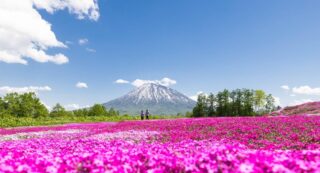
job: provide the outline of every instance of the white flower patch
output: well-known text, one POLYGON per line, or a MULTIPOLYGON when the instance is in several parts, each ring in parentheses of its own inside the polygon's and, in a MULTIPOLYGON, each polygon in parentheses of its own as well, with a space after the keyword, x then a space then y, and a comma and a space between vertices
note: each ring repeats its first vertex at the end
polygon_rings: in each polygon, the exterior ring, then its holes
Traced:
POLYGON ((244 173, 248 173, 253 172, 253 167, 255 166, 251 163, 242 163, 239 167, 239 171, 244 173))
POLYGON ((25 132, 13 134, 8 135, 4 135, 0 136, 0 142, 2 141, 15 140, 30 139, 34 138, 38 138, 47 137, 51 135, 57 135, 74 134, 83 133, 84 131, 85 130, 74 129, 70 129, 72 130, 55 131, 51 130, 47 131, 31 132, 25 132))
POLYGON ((156 136, 160 134, 159 132, 155 131, 144 131, 131 130, 127 131, 124 131, 112 133, 103 133, 91 136, 90 138, 105 140, 123 140, 133 142, 142 141, 147 140, 153 137, 156 138, 156 136))

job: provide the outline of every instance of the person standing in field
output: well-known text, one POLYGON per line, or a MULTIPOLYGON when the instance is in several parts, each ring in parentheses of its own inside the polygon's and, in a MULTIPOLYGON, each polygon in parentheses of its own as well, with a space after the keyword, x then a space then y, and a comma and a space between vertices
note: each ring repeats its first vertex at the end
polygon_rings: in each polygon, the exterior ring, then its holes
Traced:
POLYGON ((144 113, 142 109, 140 115, 141 116, 141 120, 145 119, 144 118, 144 113))
POLYGON ((145 115, 146 113, 146 118, 148 121, 149 117, 149 112, 147 108, 145 115))

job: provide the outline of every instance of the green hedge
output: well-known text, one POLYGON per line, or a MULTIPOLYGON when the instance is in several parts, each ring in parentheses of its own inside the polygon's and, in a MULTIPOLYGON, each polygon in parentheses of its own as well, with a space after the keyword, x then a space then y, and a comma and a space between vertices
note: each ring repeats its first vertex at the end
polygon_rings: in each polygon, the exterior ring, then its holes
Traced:
MULTIPOLYGON (((116 122, 128 120, 140 120, 140 116, 86 116, 71 116, 49 117, 37 117, 39 118, 24 117, 2 116, 0 122, 0 127, 3 128, 11 127, 28 126, 39 126, 54 125, 70 123, 92 122, 116 122)), ((150 117, 150 119, 161 119, 176 118, 180 118, 183 116, 159 116, 155 115, 150 117)))

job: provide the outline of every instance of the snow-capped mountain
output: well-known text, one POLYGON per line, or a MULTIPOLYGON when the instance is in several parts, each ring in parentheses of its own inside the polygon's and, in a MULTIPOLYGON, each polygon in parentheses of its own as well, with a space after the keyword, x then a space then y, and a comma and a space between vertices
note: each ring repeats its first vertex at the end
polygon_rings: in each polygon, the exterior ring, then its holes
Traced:
POLYGON ((138 114, 142 110, 148 109, 152 114, 167 115, 174 115, 178 113, 184 113, 192 110, 196 103, 188 97, 175 90, 162 85, 152 83, 148 83, 136 88, 132 91, 125 95, 117 99, 111 101, 104 104, 107 108, 113 108, 120 111, 123 114, 138 114))

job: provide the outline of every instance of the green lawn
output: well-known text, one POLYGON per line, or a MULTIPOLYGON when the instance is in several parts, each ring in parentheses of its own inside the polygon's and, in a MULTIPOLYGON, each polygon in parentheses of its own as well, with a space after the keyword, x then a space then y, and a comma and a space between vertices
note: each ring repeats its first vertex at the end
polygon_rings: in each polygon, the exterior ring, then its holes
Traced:
MULTIPOLYGON (((60 117, 42 117, 38 118, 22 117, 19 118, 15 117, 2 117, 0 121, 0 128, 16 127, 23 126, 39 126, 54 125, 71 123, 92 122, 115 122, 129 120, 140 120, 140 116, 115 116, 111 117, 107 116, 64 116, 60 117)), ((181 118, 181 116, 151 116, 150 120, 151 119, 158 119, 177 118, 181 118)))

